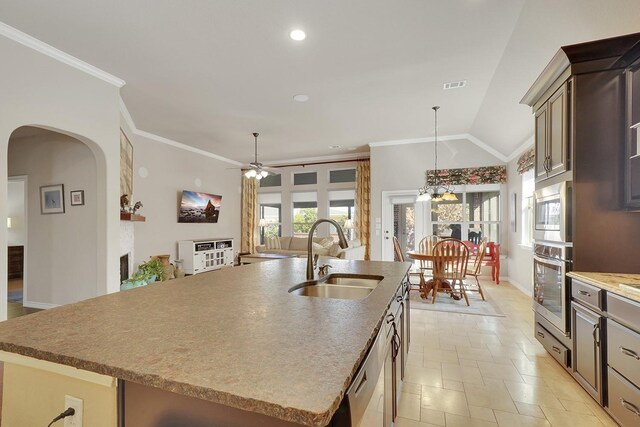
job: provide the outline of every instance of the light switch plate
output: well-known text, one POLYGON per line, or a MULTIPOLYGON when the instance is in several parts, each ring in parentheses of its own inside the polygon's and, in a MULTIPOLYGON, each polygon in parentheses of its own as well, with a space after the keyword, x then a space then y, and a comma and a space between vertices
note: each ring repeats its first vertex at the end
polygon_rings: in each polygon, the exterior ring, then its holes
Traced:
POLYGON ((82 427, 83 411, 83 400, 73 396, 65 395, 65 400, 64 411, 68 408, 75 408, 75 415, 64 418, 64 427, 82 427))

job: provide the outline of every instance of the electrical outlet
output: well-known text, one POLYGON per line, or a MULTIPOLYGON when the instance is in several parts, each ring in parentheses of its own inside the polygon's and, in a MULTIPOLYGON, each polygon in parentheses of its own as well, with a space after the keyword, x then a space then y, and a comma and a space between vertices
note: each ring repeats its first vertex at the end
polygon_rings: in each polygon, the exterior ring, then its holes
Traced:
POLYGON ((75 415, 64 418, 64 427, 82 427, 83 411, 83 400, 73 396, 65 395, 65 404, 63 410, 65 410, 68 408, 73 408, 75 411, 75 415))

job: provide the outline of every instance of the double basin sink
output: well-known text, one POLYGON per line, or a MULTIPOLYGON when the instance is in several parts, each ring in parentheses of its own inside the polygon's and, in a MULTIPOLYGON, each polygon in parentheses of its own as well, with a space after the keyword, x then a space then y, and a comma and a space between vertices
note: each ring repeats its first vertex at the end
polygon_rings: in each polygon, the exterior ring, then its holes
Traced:
POLYGON ((384 278, 384 276, 347 274, 330 274, 315 280, 307 281, 294 286, 289 291, 289 293, 305 296, 341 299, 364 299, 373 291, 384 278))

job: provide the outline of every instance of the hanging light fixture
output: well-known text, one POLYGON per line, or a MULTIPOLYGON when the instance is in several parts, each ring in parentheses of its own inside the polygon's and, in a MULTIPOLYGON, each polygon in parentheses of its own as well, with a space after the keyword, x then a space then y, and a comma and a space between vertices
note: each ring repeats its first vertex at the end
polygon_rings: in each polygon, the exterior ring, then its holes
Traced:
POLYGON ((249 163, 249 169, 245 173, 245 178, 255 178, 256 180, 260 180, 268 176, 269 172, 264 169, 269 169, 262 164, 263 163, 258 162, 258 158, 257 139, 260 134, 256 132, 252 134, 254 137, 254 162, 249 163))
POLYGON ((435 140, 434 149, 435 153, 434 168, 434 175, 433 182, 429 183, 429 175, 427 172, 427 177, 425 182, 425 186, 419 189, 419 197, 415 200, 422 202, 430 200, 433 202, 448 201, 454 201, 458 200, 457 196, 454 193, 454 187, 447 184, 443 184, 440 180, 437 163, 438 155, 438 139, 437 114, 440 107, 438 105, 431 108, 434 110, 435 124, 435 140))

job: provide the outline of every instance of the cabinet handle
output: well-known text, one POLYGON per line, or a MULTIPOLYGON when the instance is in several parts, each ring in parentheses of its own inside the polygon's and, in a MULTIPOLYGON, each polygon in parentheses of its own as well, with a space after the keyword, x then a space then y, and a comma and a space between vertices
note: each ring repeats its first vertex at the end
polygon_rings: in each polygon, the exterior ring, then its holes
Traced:
POLYGON ((397 302, 401 302, 403 298, 402 295, 398 295, 396 298, 396 300, 397 302))
POLYGON ((366 383, 367 381, 367 379, 366 370, 363 376, 354 393, 354 395, 356 398, 366 383))
POLYGON ((634 351, 620 346, 619 349, 620 352, 625 355, 628 356, 635 358, 636 360, 640 360, 640 356, 634 351))
POLYGON ((599 337, 599 330, 600 326, 599 324, 595 324, 593 330, 593 337, 596 347, 598 347, 600 346, 599 337))
POLYGON ((388 314, 386 319, 386 323, 388 324, 394 322, 395 320, 395 316, 392 314, 388 314))
POLYGON ((560 354, 561 354, 561 352, 560 348, 559 348, 556 346, 552 346, 552 350, 557 353, 560 354))
POLYGON ((629 402, 622 398, 620 398, 620 402, 621 406, 635 414, 636 416, 640 416, 640 410, 633 404, 629 402))
POLYGON ((581 296, 582 295, 586 296, 591 297, 591 294, 588 292, 583 290, 579 290, 578 292, 581 296))
POLYGON ((539 331, 537 332, 537 336, 538 336, 544 339, 545 337, 544 333, 543 333, 539 331))

